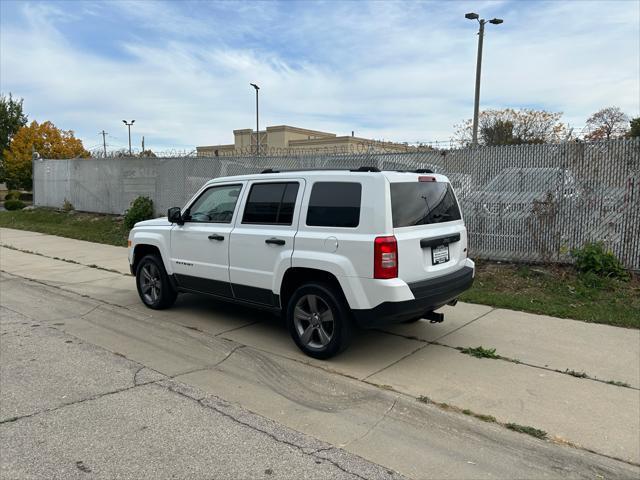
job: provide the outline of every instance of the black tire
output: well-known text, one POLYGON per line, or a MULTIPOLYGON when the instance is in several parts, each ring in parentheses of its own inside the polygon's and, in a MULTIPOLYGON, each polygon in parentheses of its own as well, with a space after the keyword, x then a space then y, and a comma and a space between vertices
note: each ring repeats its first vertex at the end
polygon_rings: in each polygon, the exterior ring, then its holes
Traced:
POLYGON ((320 359, 327 359, 345 350, 348 346, 351 340, 353 332, 353 325, 349 309, 342 295, 332 286, 320 283, 306 283, 299 287, 289 299, 286 312, 286 323, 292 338, 298 347, 308 356, 320 359), (332 319, 327 321, 329 311, 332 319), (297 306, 301 310, 296 310, 297 306))
POLYGON ((150 308, 159 310, 171 307, 174 303, 177 297, 177 291, 173 288, 165 269, 162 260, 156 255, 150 254, 142 258, 138 264, 136 270, 136 284, 139 295, 143 303, 150 308))

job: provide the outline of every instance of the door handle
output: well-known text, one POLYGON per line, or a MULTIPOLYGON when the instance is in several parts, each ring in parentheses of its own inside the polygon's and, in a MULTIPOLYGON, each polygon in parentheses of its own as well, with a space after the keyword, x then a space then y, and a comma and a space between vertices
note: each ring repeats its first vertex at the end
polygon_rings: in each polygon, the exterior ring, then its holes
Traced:
POLYGON ((212 234, 208 236, 208 239, 213 240, 222 241, 224 240, 224 236, 217 234, 212 234))
POLYGON ((285 240, 276 238, 270 238, 265 240, 265 243, 268 244, 281 245, 285 245, 285 240))

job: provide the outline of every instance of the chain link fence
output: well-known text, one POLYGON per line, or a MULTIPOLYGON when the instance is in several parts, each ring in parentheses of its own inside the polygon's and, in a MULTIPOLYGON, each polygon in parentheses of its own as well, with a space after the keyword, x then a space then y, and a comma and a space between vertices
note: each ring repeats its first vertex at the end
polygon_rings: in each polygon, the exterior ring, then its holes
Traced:
POLYGON ((601 241, 619 257, 628 269, 640 270, 640 138, 602 142, 488 147, 454 150, 430 150, 406 153, 377 153, 231 157, 103 158, 34 161, 34 196, 36 205, 61 208, 66 198, 80 211, 122 214, 137 196, 148 196, 153 199, 157 213, 162 216, 170 206, 181 206, 208 180, 216 177, 260 172, 264 169, 352 168, 374 166, 382 170, 408 170, 428 168, 447 175, 454 186, 463 209, 470 239, 470 250, 473 257, 493 260, 566 263, 571 261, 570 250, 589 241, 601 241))

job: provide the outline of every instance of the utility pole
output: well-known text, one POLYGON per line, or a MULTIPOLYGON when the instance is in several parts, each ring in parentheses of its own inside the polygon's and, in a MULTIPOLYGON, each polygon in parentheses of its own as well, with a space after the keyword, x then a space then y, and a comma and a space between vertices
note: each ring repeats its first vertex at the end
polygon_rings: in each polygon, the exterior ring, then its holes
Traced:
POLYGON ((486 23, 489 23, 497 25, 503 23, 503 19, 494 18, 488 21, 484 19, 480 19, 478 13, 467 13, 464 17, 470 20, 477 20, 479 24, 477 59, 476 70, 475 91, 474 106, 473 129, 472 143, 475 147, 478 142, 478 128, 479 106, 481 71, 483 45, 484 29, 486 23))
POLYGON ((142 151, 144 154, 145 150, 145 139, 143 135, 142 137, 142 151))
POLYGON ((125 125, 127 125, 128 129, 129 150, 129 156, 132 156, 131 141, 131 126, 134 124, 135 120, 131 120, 131 121, 129 124, 126 120, 122 120, 125 125))
POLYGON ((256 155, 259 156, 260 154, 260 148, 259 125, 259 91, 260 87, 257 84, 251 83, 249 84, 255 89, 256 95, 256 155))
POLYGON ((99 133, 101 133, 103 137, 103 147, 104 155, 105 159, 107 157, 106 142, 106 136, 108 133, 103 130, 99 133))

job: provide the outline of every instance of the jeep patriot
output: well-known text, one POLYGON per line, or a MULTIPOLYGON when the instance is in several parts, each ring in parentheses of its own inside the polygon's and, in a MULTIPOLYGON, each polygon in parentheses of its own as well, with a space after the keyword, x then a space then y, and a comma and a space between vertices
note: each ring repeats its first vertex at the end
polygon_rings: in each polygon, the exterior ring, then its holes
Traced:
POLYGON ((424 170, 412 171, 379 171, 371 166, 354 170, 266 171, 260 174, 217 178, 208 182, 182 207, 169 208, 168 217, 138 222, 129 234, 129 261, 141 300, 150 309, 170 308, 180 292, 198 293, 282 313, 294 342, 305 354, 317 358, 328 358, 347 348, 356 325, 367 328, 426 319, 442 322, 443 314, 434 311, 447 304, 455 305, 458 296, 472 285, 475 263, 467 257, 467 232, 455 194, 447 177, 424 170))

